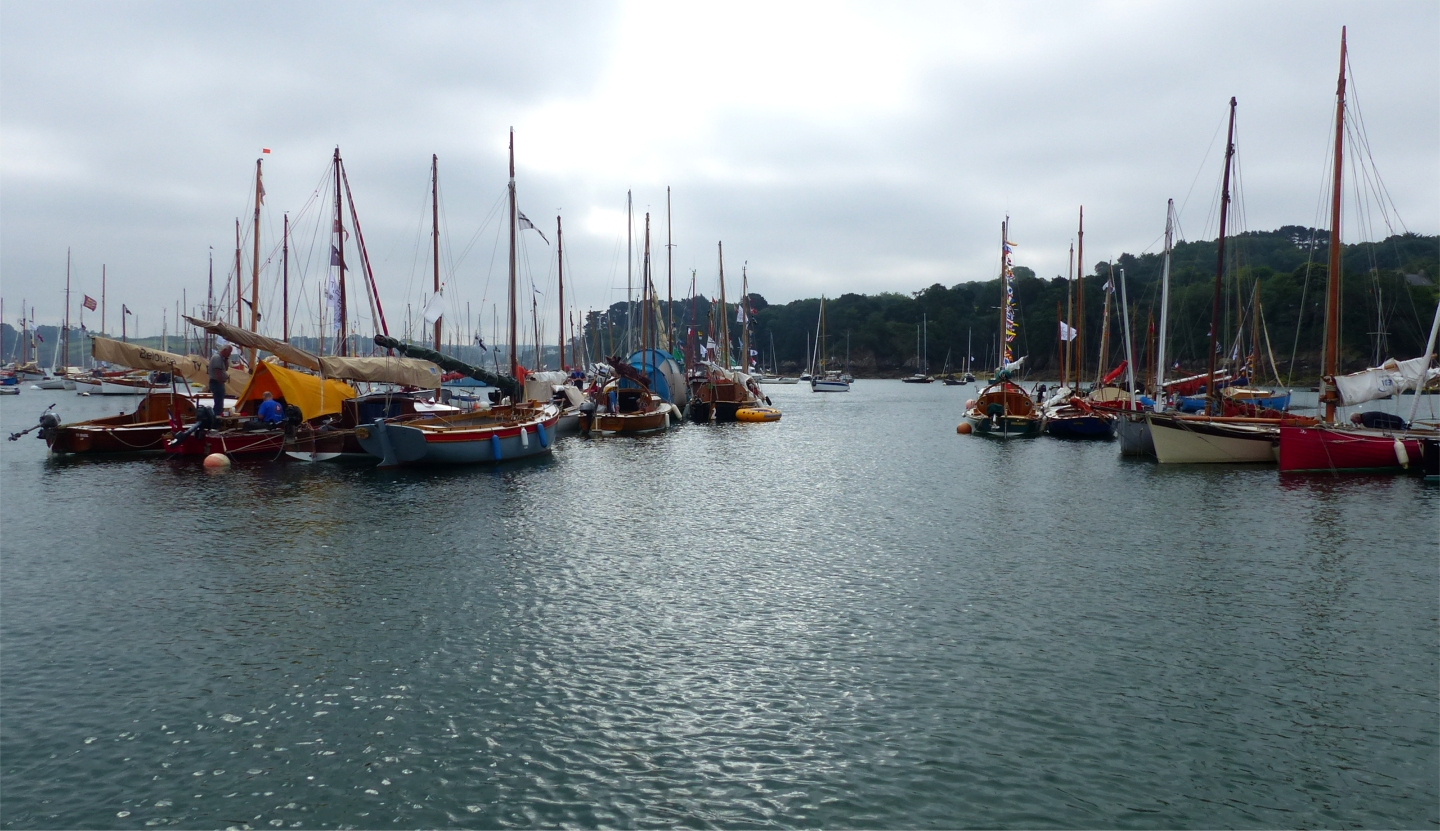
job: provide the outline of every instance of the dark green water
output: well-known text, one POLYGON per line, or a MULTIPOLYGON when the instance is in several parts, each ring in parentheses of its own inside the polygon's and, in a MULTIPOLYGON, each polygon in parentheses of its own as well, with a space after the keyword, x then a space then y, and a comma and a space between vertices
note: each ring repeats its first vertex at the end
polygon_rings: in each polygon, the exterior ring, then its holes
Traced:
MULTIPOLYGON (((1433 827, 1440 823, 1440 490, 1408 477, 1282 477, 1272 468, 1172 468, 1118 459, 1116 446, 1039 440, 1005 445, 954 434, 966 389, 861 381, 850 395, 816 395, 801 387, 770 388, 785 418, 775 425, 689 426, 646 440, 563 440, 552 459, 531 464, 416 474, 297 464, 241 467, 219 475, 159 460, 57 464, 34 439, 0 445, 0 825, 13 828, 290 827, 1433 827)), ((120 402, 29 390, 0 402, 4 430, 24 428, 53 399, 69 421, 115 410, 120 402)))

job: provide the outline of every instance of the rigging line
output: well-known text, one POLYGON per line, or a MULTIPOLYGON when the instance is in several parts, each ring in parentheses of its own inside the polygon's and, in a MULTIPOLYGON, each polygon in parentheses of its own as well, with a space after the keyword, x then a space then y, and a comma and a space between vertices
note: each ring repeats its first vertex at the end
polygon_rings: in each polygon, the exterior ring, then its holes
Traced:
POLYGON ((1216 128, 1211 140, 1190 187, 1176 215, 1182 214, 1194 188, 1207 165, 1209 157, 1213 151, 1216 140, 1226 122, 1226 119, 1221 119, 1216 128))

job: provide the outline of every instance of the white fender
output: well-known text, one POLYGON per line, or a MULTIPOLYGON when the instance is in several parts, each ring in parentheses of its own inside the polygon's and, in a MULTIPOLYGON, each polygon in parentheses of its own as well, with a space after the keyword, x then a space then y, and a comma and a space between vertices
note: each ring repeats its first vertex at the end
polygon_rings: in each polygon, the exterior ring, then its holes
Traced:
POLYGON ((528 433, 526 429, 522 426, 520 429, 520 436, 522 443, 522 447, 527 448, 529 447, 529 442, 528 433))
POLYGON ((1408 469, 1409 461, 1408 453, 1402 440, 1397 438, 1394 443, 1394 448, 1396 457, 1402 469, 1408 469))

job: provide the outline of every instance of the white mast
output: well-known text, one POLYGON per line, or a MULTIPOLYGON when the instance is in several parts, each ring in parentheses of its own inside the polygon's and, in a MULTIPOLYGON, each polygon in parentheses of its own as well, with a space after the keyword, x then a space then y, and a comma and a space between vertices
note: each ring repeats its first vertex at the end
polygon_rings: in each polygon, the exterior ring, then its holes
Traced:
POLYGON ((1173 239, 1173 198, 1167 201, 1167 214, 1162 279, 1161 315, 1157 351, 1157 370, 1154 394, 1156 412, 1163 411, 1164 404, 1163 395, 1166 364, 1166 349, 1171 266, 1173 239))

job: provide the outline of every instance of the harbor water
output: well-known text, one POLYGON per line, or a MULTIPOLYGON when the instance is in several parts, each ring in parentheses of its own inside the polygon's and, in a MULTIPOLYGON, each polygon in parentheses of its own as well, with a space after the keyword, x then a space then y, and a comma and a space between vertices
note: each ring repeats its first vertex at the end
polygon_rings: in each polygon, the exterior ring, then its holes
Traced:
MULTIPOLYGON (((1120 457, 1114 442, 996 441, 954 434, 968 388, 860 380, 850 394, 813 395, 805 386, 766 386, 785 418, 774 425, 688 425, 650 438, 561 439, 552 458, 497 467, 387 472, 349 464, 247 463, 219 473, 156 458, 99 462, 51 459, 33 434, 0 448, 0 823, 4 828, 779 827, 1407 828, 1440 826, 1440 490, 1413 476, 1280 475, 1274 467, 1165 466, 1120 457)), ((25 429, 52 400, 67 422, 112 413, 135 402, 29 390, 0 400, 3 430, 25 429)))

